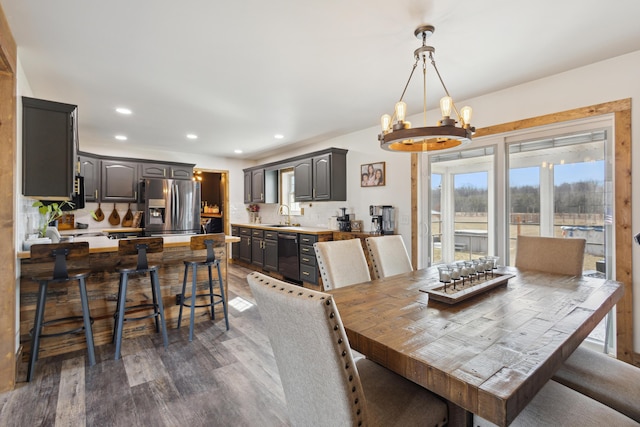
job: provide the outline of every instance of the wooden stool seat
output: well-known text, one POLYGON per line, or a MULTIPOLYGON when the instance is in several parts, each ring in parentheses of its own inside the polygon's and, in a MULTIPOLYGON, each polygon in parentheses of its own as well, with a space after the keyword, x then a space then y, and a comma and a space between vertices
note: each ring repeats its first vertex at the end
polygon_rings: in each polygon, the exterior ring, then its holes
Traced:
POLYGON ((159 237, 151 238, 145 238, 123 239, 119 240, 118 253, 121 256, 137 255, 137 264, 132 266, 127 265, 119 267, 115 270, 120 273, 119 287, 116 310, 114 314, 114 327, 113 340, 116 344, 115 355, 117 361, 120 357, 124 322, 145 319, 155 317, 156 331, 162 333, 164 348, 168 347, 168 339, 164 311, 158 278, 159 265, 149 265, 146 254, 163 252, 163 239, 159 237), (128 285, 128 277, 132 274, 147 274, 149 272, 153 302, 126 306, 126 297, 128 285), (135 317, 131 316, 125 317, 126 312, 136 312, 148 309, 153 311, 149 314, 135 317))
POLYGON ((40 274, 32 276, 32 280, 39 283, 39 291, 34 326, 31 331, 32 341, 27 376, 27 381, 32 380, 38 355, 41 337, 54 337, 74 333, 78 333, 84 330, 90 367, 96 365, 92 329, 93 320, 90 316, 88 298, 86 288, 86 279, 90 274, 90 270, 67 270, 67 260, 83 258, 89 255, 89 242, 79 242, 77 243, 45 244, 32 245, 30 249, 30 257, 32 262, 49 262, 54 261, 54 268, 51 274, 40 274), (82 312, 82 316, 72 316, 44 321, 48 285, 54 285, 65 284, 71 281, 78 281, 82 312), (53 333, 43 333, 43 327, 74 322, 82 320, 82 325, 76 328, 53 333))
POLYGON ((222 304, 225 318, 226 330, 229 330, 228 311, 226 298, 219 260, 215 258, 214 247, 214 239, 212 234, 204 234, 191 237, 190 246, 191 250, 199 250, 206 249, 208 254, 204 257, 200 257, 188 260, 184 260, 185 269, 182 290, 180 297, 180 305, 177 328, 180 328, 182 316, 183 307, 190 307, 190 318, 189 341, 193 341, 193 334, 195 319, 195 308, 211 307, 211 319, 215 320, 215 305, 222 304), (208 281, 209 293, 197 294, 197 267, 207 267, 208 271, 208 281), (215 265, 218 275, 219 293, 214 292, 212 270, 215 265), (192 283, 190 296, 185 295, 189 270, 192 270, 192 283), (197 298, 209 298, 208 302, 200 304, 195 303, 197 298), (218 302, 215 298, 219 298, 218 302))

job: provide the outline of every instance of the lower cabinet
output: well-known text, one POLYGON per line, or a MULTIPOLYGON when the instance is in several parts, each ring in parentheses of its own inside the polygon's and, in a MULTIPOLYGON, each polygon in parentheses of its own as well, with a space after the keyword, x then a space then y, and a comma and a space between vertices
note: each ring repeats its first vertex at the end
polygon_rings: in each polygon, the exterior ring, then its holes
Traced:
MULTIPOLYGON (((237 261, 240 257, 240 248, 241 244, 240 242, 236 242, 231 244, 231 258, 237 261)), ((231 228, 231 235, 234 236, 240 236, 239 231, 239 227, 233 226, 231 228)))
POLYGON ((252 263, 252 249, 251 245, 252 241, 251 232, 252 229, 248 228, 239 227, 239 233, 241 241, 239 243, 239 260, 248 263, 252 263))
POLYGON ((259 267, 263 267, 264 263, 264 230, 253 229, 251 233, 251 263, 259 267))
POLYGON ((268 231, 264 230, 264 249, 263 268, 268 271, 277 272, 279 268, 278 261, 278 233, 273 231, 268 231))
POLYGON ((300 266, 300 278, 303 282, 307 282, 313 284, 318 284, 318 272, 316 259, 313 244, 318 241, 317 235, 301 234, 299 236, 299 248, 300 254, 299 258, 300 266))

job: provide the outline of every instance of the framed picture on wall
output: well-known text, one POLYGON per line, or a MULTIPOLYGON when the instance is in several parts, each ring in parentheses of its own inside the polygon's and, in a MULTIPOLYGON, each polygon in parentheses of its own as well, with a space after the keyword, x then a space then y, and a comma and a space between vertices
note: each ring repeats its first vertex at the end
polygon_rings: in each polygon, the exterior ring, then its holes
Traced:
POLYGON ((361 165, 360 179, 361 183, 361 187, 369 187, 384 186, 386 182, 385 162, 379 162, 375 163, 370 163, 361 165))

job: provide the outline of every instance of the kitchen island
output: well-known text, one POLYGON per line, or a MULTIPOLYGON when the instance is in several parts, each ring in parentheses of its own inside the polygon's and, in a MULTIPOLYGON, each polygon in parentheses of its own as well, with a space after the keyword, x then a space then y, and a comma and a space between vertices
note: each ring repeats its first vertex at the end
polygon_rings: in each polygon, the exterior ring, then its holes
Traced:
MULTIPOLYGON (((87 268, 92 271, 86 283, 92 320, 95 346, 111 343, 119 275, 115 270, 117 266, 135 262, 136 256, 122 258, 118 253, 118 240, 102 235, 85 237, 79 236, 74 238, 74 242, 88 241, 90 246, 89 258, 69 261, 69 268, 87 268)), ((176 295, 181 294, 184 271, 184 260, 206 255, 206 250, 192 251, 190 247, 190 236, 186 235, 164 236, 164 252, 149 255, 149 263, 160 263, 159 278, 167 328, 176 328, 178 319, 179 307, 176 303, 176 295)), ((33 326, 39 285, 30 278, 35 274, 52 270, 54 263, 32 263, 28 251, 22 251, 17 253, 21 264, 20 291, 20 339, 24 354, 30 351, 30 330, 33 326)), ((80 311, 79 289, 74 282, 69 285, 57 285, 50 288, 45 311, 45 319, 77 315, 80 311)), ((83 333, 41 340, 40 358, 82 349, 86 347, 83 333)), ((148 276, 134 276, 129 279, 128 305, 147 303, 151 300, 148 283, 148 276)), ((124 324, 124 338, 156 333, 153 318, 124 324)), ((221 234, 215 234, 215 255, 220 261, 227 292, 227 256, 226 243, 237 239, 221 234)), ((200 309, 196 311, 196 322, 210 321, 208 310, 200 309)), ((206 269, 198 272, 198 291, 205 291, 206 269)), ((218 305, 216 309, 216 321, 223 321, 222 306, 218 305)), ((188 312, 183 327, 188 331, 188 312)), ((66 330, 70 325, 62 325, 66 330)))

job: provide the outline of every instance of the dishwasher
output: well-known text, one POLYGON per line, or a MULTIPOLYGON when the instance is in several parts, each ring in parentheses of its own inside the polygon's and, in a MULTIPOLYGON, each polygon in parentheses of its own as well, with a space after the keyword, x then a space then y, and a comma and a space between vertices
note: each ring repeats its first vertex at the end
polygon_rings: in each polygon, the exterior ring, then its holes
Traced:
POLYGON ((278 232, 278 272, 284 276, 284 278, 299 282, 299 258, 298 237, 297 233, 278 232))

